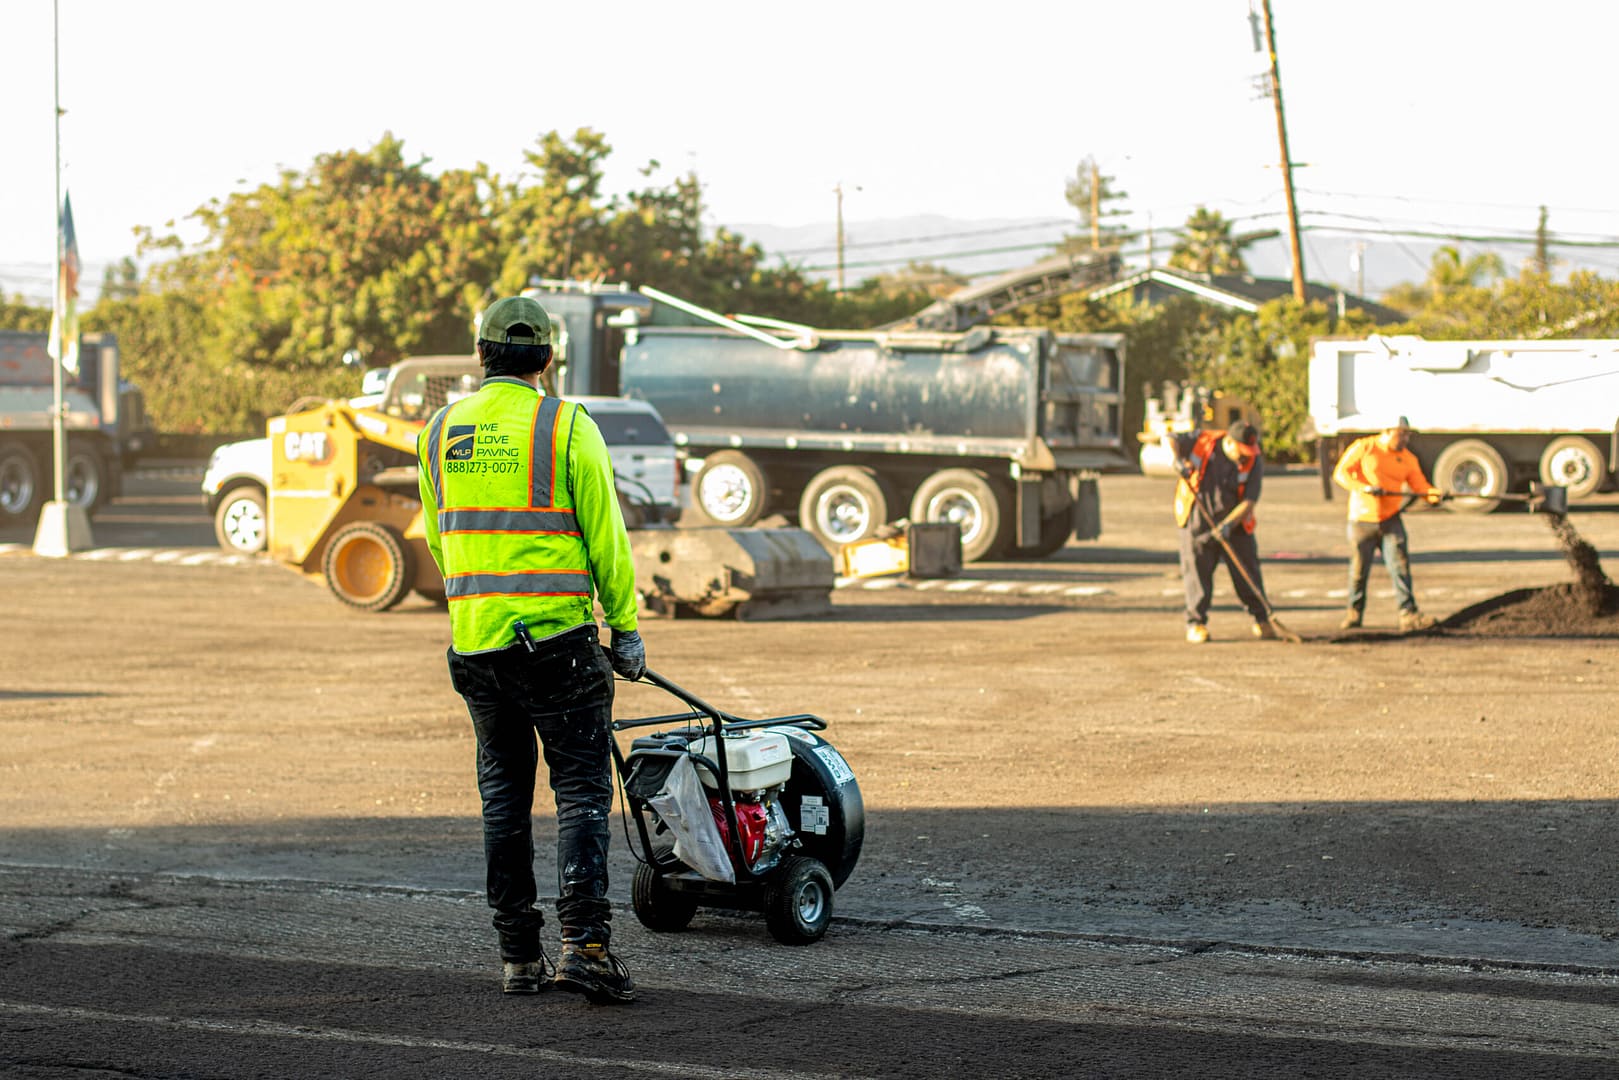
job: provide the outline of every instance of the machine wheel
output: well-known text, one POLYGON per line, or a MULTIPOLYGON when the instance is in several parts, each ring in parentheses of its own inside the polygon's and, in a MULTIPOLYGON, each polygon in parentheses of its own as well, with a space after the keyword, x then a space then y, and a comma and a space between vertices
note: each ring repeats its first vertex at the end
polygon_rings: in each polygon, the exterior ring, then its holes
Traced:
POLYGON ((686 928, 694 916, 698 906, 696 898, 669 889, 661 876, 649 863, 637 863, 632 882, 632 905, 639 922, 648 929, 659 932, 676 932, 686 928))
POLYGON ((1035 545, 1024 547, 1015 547, 1008 554, 1014 559, 1038 559, 1047 558, 1063 548, 1073 534, 1075 504, 1070 503, 1060 513, 1043 518, 1041 525, 1041 541, 1035 545))
POLYGON ((267 524, 266 497, 262 490, 251 484, 244 484, 228 491, 219 503, 214 519, 216 537, 221 547, 234 553, 253 555, 265 550, 267 542, 267 524))
POLYGON ((1492 446, 1483 440, 1465 439, 1450 444, 1442 450, 1435 461, 1433 481, 1442 490, 1464 496, 1449 501, 1449 507, 1461 512, 1488 513, 1500 505, 1499 496, 1507 492, 1508 474, 1504 457, 1492 446))
POLYGON ((70 442, 68 447, 63 491, 66 503, 83 509, 87 515, 93 514, 103 501, 107 491, 107 467, 100 453, 92 446, 70 442))
POLYGON ((918 489, 911 503, 910 519, 914 522, 954 522, 961 528, 962 559, 965 564, 986 558, 1000 547, 1003 516, 1003 498, 982 471, 963 469, 944 469, 929 476, 918 489))
POLYGON ((1550 442, 1541 455, 1539 466, 1539 478, 1544 485, 1567 487, 1569 499, 1581 499, 1596 493, 1602 486, 1606 476, 1607 463, 1601 450, 1589 439, 1579 436, 1562 436, 1550 442))
POLYGON ((821 470, 804 489, 799 506, 799 524, 830 549, 871 537, 889 518, 889 500, 883 484, 872 469, 856 466, 836 466, 821 470))
POLYGON ((808 945, 824 936, 832 917, 834 887, 829 872, 819 860, 803 856, 790 856, 783 861, 766 888, 764 911, 768 930, 777 941, 789 945, 808 945))
POLYGON ((34 456, 27 446, 16 440, 0 440, 0 527, 31 522, 38 509, 38 498, 41 488, 39 467, 34 456))
POLYGON ((409 592, 414 576, 411 552, 398 532, 390 526, 371 521, 356 521, 343 526, 329 542, 323 561, 323 569, 331 591, 344 603, 364 611, 377 612, 393 607, 409 592))
POLYGON ((702 469, 695 480, 693 495, 698 509, 716 524, 734 527, 750 526, 764 514, 767 490, 764 472, 752 458, 738 451, 720 451, 707 456, 702 469))

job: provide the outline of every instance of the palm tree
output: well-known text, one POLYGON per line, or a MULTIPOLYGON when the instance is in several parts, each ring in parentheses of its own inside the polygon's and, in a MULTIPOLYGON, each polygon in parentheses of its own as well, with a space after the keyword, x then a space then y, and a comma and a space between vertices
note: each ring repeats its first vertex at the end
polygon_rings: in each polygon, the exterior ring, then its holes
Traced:
POLYGON ((1233 237, 1230 222, 1219 212, 1199 206, 1188 218, 1168 260, 1168 265, 1172 268, 1213 275, 1245 274, 1248 269, 1242 255, 1243 238, 1233 237))

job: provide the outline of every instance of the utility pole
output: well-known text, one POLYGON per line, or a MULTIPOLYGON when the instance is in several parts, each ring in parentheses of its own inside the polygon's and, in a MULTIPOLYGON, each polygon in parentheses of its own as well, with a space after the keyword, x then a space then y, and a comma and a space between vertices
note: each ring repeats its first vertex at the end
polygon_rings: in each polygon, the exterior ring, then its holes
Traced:
POLYGON ((1089 192, 1090 197, 1091 239, 1092 250, 1101 250, 1100 229, 1100 179, 1099 168, 1093 156, 1090 163, 1089 192))
POLYGON ((1535 244, 1533 260, 1533 267, 1536 272, 1543 275, 1549 274, 1551 267, 1549 252, 1548 211, 1546 205, 1540 205, 1539 210, 1539 216, 1535 236, 1535 244))
POLYGON ((1273 102, 1280 145, 1282 171, 1292 256, 1293 293, 1296 300, 1302 303, 1305 299, 1305 278, 1297 209, 1292 176, 1292 164, 1287 135, 1274 27, 1271 10, 1271 0, 1262 0, 1263 23, 1265 42, 1268 51, 1270 91, 1273 102))
MULTIPOLYGON (((843 208, 843 187, 840 180, 833 188, 837 198, 836 234, 837 269, 836 284, 837 293, 842 294, 845 290, 845 261, 844 257, 845 239, 843 208)), ((853 190, 860 191, 861 187, 857 185, 853 190)))

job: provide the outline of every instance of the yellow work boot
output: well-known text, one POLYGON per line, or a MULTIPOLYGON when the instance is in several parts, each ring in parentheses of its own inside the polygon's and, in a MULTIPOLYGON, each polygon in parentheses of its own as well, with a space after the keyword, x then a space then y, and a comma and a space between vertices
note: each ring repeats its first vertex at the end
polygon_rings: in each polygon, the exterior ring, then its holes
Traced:
POLYGON ((1254 622, 1251 628, 1253 636, 1261 640, 1278 640, 1280 635, 1271 621, 1267 619, 1254 622))
POLYGON ((1409 633, 1428 629, 1434 627, 1438 621, 1435 617, 1419 611, 1414 610, 1407 612, 1402 612, 1399 621, 1399 628, 1402 633, 1409 633))
POLYGON ((1209 640, 1209 633, 1205 624, 1188 624, 1186 632, 1186 642, 1194 644, 1203 644, 1209 640))
POLYGON ((1341 629, 1347 630, 1361 627, 1362 623, 1362 611, 1350 607, 1346 612, 1339 625, 1341 629))

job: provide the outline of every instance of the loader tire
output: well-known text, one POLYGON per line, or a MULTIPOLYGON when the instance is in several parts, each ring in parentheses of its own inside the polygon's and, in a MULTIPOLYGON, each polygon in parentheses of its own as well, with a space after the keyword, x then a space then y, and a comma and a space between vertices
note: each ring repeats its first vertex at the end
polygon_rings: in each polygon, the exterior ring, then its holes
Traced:
POLYGON ((410 590, 414 577, 413 554, 397 530, 378 522, 356 521, 341 527, 329 542, 323 560, 323 570, 330 589, 343 603, 363 611, 378 612, 394 607, 410 590))
POLYGON ((694 897, 670 889, 661 875, 646 862, 638 863, 632 879, 632 906, 638 920, 644 927, 657 932, 676 932, 687 928, 699 905, 694 897))

